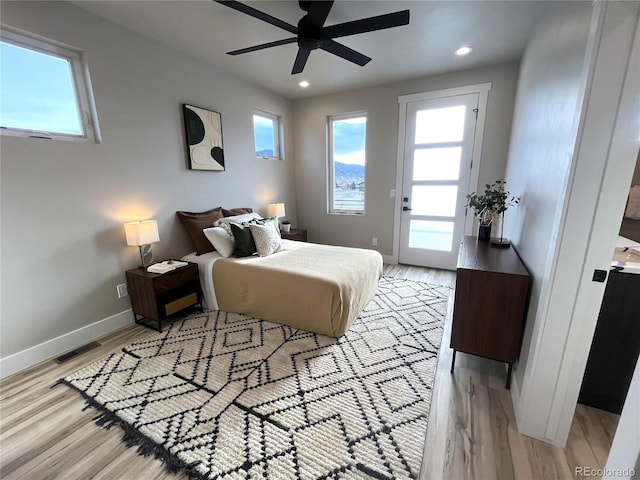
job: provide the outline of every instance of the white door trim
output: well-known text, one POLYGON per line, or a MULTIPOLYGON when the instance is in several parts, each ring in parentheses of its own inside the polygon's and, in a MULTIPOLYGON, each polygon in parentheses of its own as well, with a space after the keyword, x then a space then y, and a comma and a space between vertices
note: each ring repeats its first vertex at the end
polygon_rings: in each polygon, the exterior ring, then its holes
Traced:
POLYGON ((398 102, 401 104, 446 97, 484 92, 491 90, 491 82, 487 83, 451 88, 419 93, 416 94, 402 95, 398 97, 398 102))
MULTIPOLYGON (((563 360, 560 367, 545 436, 556 444, 563 443, 568 436, 605 289, 594 283, 591 278, 594 268, 608 269, 626 203, 630 183, 638 153, 638 134, 640 127, 637 110, 640 79, 640 52, 638 7, 620 7, 614 4, 604 4, 603 9, 603 34, 598 43, 598 52, 592 86, 588 99, 588 110, 599 112, 591 118, 588 113, 581 132, 578 165, 593 163, 583 161, 588 156, 599 156, 605 159, 599 185, 599 190, 583 264, 581 277, 569 327, 563 360), (617 67, 622 67, 619 79, 609 72, 617 67), (635 27, 631 10, 635 9, 635 27), (615 55, 621 57, 616 62, 615 55)), ((569 204, 569 214, 579 215, 582 208, 569 204)), ((573 187, 571 193, 572 198, 575 190, 581 189, 573 187)))
MULTIPOLYGON (((471 171, 470 176, 469 191, 477 189, 481 156, 484 127, 488 97, 488 93, 491 89, 491 82, 478 84, 407 95, 398 96, 399 107, 398 144, 396 178, 396 191, 394 217, 393 250, 390 260, 397 265, 399 254, 401 197, 404 167, 406 119, 407 103, 459 95, 478 93, 478 113, 473 150, 471 171)), ((465 235, 472 234, 473 222, 473 215, 467 215, 465 226, 465 235)))

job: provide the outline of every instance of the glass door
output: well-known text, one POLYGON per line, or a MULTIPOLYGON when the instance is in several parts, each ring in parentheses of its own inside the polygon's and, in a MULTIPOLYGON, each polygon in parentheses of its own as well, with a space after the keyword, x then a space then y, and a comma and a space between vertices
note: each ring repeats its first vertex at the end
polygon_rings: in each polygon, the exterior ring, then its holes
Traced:
POLYGON ((399 259, 401 263, 454 270, 456 266, 459 246, 464 230, 466 196, 468 192, 476 122, 476 115, 479 95, 475 93, 408 103, 405 136, 405 143, 399 259))

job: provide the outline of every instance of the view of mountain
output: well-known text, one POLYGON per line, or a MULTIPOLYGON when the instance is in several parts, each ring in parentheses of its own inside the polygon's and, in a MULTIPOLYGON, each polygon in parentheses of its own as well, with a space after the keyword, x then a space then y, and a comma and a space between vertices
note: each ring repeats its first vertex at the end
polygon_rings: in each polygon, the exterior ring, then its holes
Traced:
POLYGON ((366 180, 364 179, 365 166, 354 164, 348 164, 337 162, 335 162, 335 166, 334 177, 337 185, 341 186, 345 185, 345 186, 353 183, 357 186, 366 180))
POLYGON ((364 211, 364 193, 365 167, 357 164, 347 164, 339 162, 335 162, 335 166, 334 175, 335 183, 333 191, 333 208, 342 210, 355 211, 364 211))

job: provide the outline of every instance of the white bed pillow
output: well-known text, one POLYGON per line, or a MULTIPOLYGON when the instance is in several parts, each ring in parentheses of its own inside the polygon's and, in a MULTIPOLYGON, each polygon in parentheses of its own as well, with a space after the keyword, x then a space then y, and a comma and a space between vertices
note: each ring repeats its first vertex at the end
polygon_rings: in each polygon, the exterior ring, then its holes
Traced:
POLYGON ((220 226, 203 229, 203 233, 219 254, 224 257, 228 257, 232 255, 234 250, 234 237, 228 233, 226 229, 220 226))
POLYGON ((239 223, 245 222, 254 219, 259 219, 263 217, 256 212, 249 213, 237 215, 225 217, 218 220, 239 223))
POLYGON ((257 252, 260 257, 264 257, 283 250, 282 241, 279 233, 276 228, 275 224, 272 222, 268 222, 263 225, 257 224, 250 224, 249 227, 255 243, 257 252))
POLYGON ((256 219, 261 219, 262 217, 258 214, 254 212, 250 213, 226 217, 216 220, 212 225, 216 227, 221 227, 225 229, 229 235, 233 238, 233 233, 228 225, 231 223, 235 223, 239 224, 256 219))

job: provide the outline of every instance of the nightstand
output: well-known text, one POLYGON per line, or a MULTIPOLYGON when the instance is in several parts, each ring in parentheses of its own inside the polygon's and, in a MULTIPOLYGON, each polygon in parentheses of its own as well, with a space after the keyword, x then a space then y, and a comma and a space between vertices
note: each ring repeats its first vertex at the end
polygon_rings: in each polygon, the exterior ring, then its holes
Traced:
POLYGON ((307 229, 297 229, 291 228, 289 232, 285 232, 281 231, 281 238, 289 240, 307 242, 307 229))
POLYGON ((126 271, 126 276, 135 323, 144 325, 162 332, 162 320, 179 311, 192 306, 199 305, 202 312, 202 295, 199 278, 198 265, 194 263, 189 264, 166 273, 160 274, 147 272, 145 267, 140 267, 126 271), (157 321, 157 327, 152 323, 157 321))

